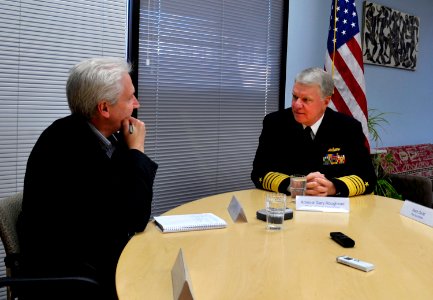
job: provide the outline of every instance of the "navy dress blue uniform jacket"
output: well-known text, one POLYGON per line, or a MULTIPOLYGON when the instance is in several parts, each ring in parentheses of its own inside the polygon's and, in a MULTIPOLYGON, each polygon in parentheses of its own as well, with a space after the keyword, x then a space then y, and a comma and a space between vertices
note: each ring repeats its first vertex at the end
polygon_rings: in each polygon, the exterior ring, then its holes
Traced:
POLYGON ((271 113, 265 116, 251 175, 252 180, 257 188, 286 193, 290 182, 290 176, 297 174, 305 175, 317 171, 323 173, 325 177, 333 182, 337 190, 337 196, 351 196, 373 192, 377 180, 368 150, 364 143, 364 137, 361 124, 353 118, 327 108, 320 126, 313 141, 307 139, 302 125, 295 121, 291 107, 284 110, 271 113))
POLYGON ((100 141, 85 119, 73 114, 56 121, 41 134, 29 157, 25 176, 22 213, 19 218, 18 226, 24 271, 26 265, 35 270, 34 266, 41 265, 38 272, 66 272, 86 266, 93 270, 102 282, 113 288, 116 264, 123 248, 133 234, 144 230, 151 214, 152 188, 157 165, 140 151, 128 148, 120 136, 114 152, 110 160, 101 145, 100 141))

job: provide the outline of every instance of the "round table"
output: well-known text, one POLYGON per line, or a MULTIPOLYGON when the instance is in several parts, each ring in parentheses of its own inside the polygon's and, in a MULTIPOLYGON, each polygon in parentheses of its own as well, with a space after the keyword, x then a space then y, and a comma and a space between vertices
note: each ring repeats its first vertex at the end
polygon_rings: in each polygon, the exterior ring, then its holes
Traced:
POLYGON ((294 202, 287 203, 294 211, 294 219, 285 221, 283 231, 273 232, 265 229, 265 222, 256 219, 256 211, 264 207, 265 191, 252 189, 215 195, 185 204, 169 211, 164 215, 212 212, 227 221, 227 228, 210 230, 170 233, 162 233, 153 222, 149 223, 145 231, 134 236, 124 249, 118 263, 116 275, 116 286, 120 299, 173 299, 171 271, 180 249, 182 250, 192 283, 192 287, 195 297, 200 300, 215 299, 386 299, 433 299, 433 228, 400 215, 402 201, 373 195, 350 197, 350 213, 333 213, 296 211, 294 202), (346 255, 373 263, 377 269, 365 272, 337 263, 336 256, 346 255), (233 195, 238 199, 248 219, 248 223, 234 223, 227 210, 233 195), (356 241, 355 248, 343 248, 329 238, 331 231, 341 231, 356 241))

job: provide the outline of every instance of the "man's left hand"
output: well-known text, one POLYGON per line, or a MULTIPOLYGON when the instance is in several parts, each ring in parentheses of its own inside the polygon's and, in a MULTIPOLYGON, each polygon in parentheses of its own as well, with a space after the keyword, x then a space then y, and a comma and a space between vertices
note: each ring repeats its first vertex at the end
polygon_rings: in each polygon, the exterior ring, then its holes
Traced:
POLYGON ((144 147, 146 132, 146 128, 144 122, 132 117, 122 120, 122 131, 125 138, 126 143, 130 149, 136 149, 144 153, 144 147))

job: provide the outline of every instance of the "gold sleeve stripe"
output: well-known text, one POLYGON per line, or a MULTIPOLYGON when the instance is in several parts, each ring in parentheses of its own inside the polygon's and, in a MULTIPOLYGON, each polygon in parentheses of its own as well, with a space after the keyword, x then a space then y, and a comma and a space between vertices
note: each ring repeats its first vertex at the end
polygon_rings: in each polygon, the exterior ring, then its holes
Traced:
POLYGON ((348 196, 354 196, 356 192, 355 186, 353 184, 351 180, 347 177, 346 177, 337 178, 342 181, 347 186, 349 194, 348 196))
POLYGON ((274 172, 270 172, 266 174, 263 181, 263 185, 264 189, 268 190, 272 190, 272 182, 278 177, 278 173, 274 172))
POLYGON ((273 182, 271 187, 273 191, 278 192, 279 190, 279 186, 284 179, 288 178, 288 176, 286 175, 279 175, 273 182))
POLYGON ((282 181, 289 177, 288 175, 282 173, 274 172, 269 172, 264 177, 262 185, 264 189, 269 190, 276 192, 278 192, 279 185, 280 185, 282 181))
POLYGON ((362 194, 364 193, 366 188, 364 182, 359 176, 353 175, 351 176, 349 176, 353 182, 356 187, 356 195, 362 194))
POLYGON ((349 191, 349 195, 347 196, 354 196, 362 194, 365 192, 366 186, 362 179, 358 176, 354 175, 349 175, 351 176, 346 176, 338 178, 340 180, 346 185, 349 191))
POLYGON ((351 177, 354 181, 357 187, 358 192, 357 195, 359 194, 363 194, 365 192, 366 188, 366 186, 363 180, 359 177, 355 175, 352 175, 351 177))
POLYGON ((277 175, 278 177, 278 173, 274 172, 270 172, 266 174, 263 181, 263 188, 269 190, 271 190, 271 184, 275 178, 277 175))

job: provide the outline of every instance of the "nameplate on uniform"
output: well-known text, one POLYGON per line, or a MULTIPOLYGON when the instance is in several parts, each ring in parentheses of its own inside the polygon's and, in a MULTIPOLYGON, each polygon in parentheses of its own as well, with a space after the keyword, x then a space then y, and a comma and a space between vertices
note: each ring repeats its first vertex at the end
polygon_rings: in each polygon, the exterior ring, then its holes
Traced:
POLYGON ((182 249, 180 249, 177 258, 171 271, 173 292, 173 296, 175 300, 193 300, 194 298, 192 287, 192 284, 187 267, 184 260, 182 249))
POLYGON ((236 197, 234 194, 229 205, 227 209, 231 217, 234 222, 245 223, 247 222, 247 219, 243 209, 240 203, 236 197))
POLYGON ((337 212, 348 213, 350 210, 350 202, 349 198, 333 197, 308 196, 307 196, 296 196, 296 210, 305 211, 333 212, 337 212))
POLYGON ((427 225, 433 227, 433 209, 427 207, 410 201, 409 200, 405 200, 403 205, 400 211, 400 214, 409 218, 427 225))

